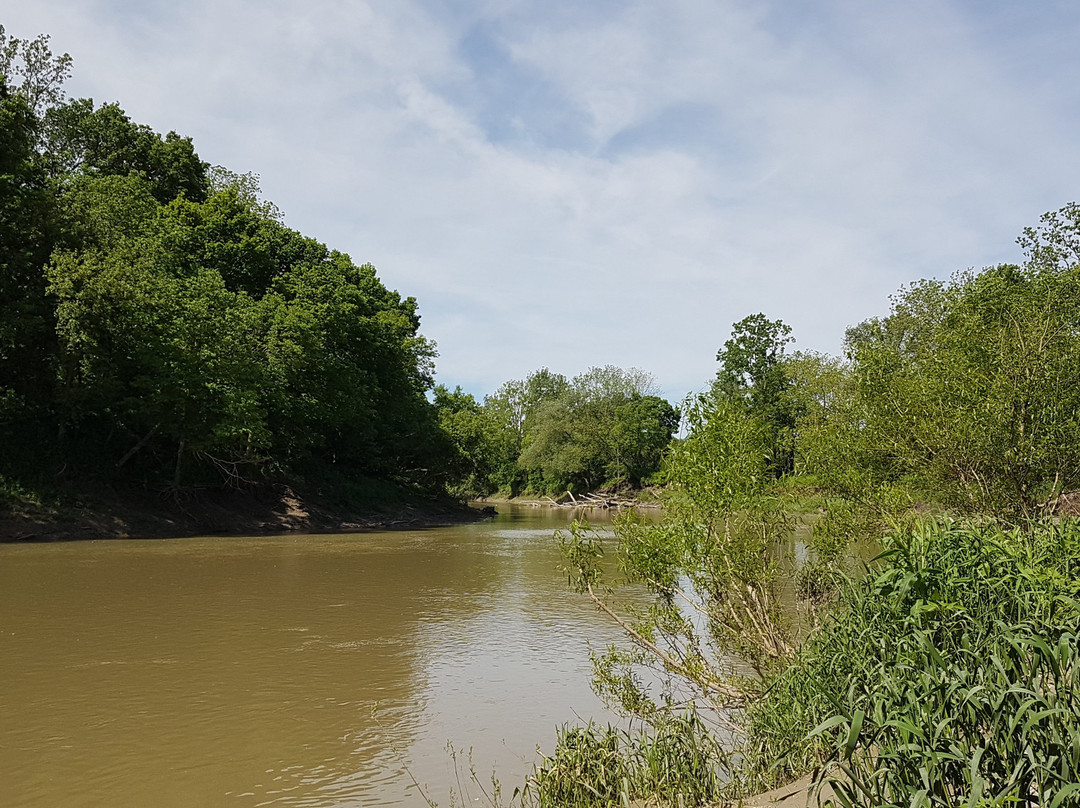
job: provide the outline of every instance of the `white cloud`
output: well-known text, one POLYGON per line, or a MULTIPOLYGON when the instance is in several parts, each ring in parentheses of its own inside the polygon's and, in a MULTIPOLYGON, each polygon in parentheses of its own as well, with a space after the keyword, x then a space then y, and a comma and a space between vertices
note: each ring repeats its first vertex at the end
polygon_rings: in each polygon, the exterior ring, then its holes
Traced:
POLYGON ((426 332, 440 343, 439 379, 484 393, 543 364, 570 373, 608 362, 652 370, 673 398, 704 384, 731 323, 756 310, 792 323, 801 347, 837 351, 844 327, 887 310, 887 295, 906 281, 1019 256, 1012 239, 1042 212, 1074 198, 1078 177, 1074 40, 1080 12, 1065 4, 1019 16, 1004 3, 938 2, 874 5, 842 0, 789 4, 725 0, 683 0, 666 4, 627 0, 590 4, 514 0, 466 3, 443 0, 148 2, 0 1, 0 19, 14 35, 53 34, 53 46, 76 57, 72 93, 119 101, 137 121, 191 135, 204 159, 258 174, 291 225, 378 267, 387 284, 419 299, 426 332))

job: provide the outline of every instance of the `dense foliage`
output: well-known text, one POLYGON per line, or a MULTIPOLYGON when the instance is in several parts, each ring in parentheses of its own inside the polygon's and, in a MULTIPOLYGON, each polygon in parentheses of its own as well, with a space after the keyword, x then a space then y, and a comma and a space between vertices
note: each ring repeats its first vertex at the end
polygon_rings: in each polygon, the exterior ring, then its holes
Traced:
POLYGON ((639 487, 659 471, 663 455, 680 421, 677 411, 657 394, 652 376, 640 370, 597 366, 571 379, 543 368, 523 379, 507 382, 481 404, 469 395, 437 388, 435 400, 441 423, 457 447, 459 468, 464 472, 468 493, 485 494, 498 490, 515 495, 525 492, 558 495, 568 491, 580 492, 621 485, 639 487))
POLYGON ((840 604, 824 627, 805 644, 791 666, 775 677, 761 699, 751 703, 747 720, 752 742, 744 748, 752 775, 765 784, 778 773, 791 777, 831 761, 822 778, 832 778, 843 806, 928 806, 1028 804, 1075 805, 1080 791, 1080 657, 1076 633, 1080 623, 1080 525, 1072 522, 1005 531, 993 525, 965 527, 945 521, 888 536, 880 570, 844 588, 840 604))
POLYGON ((959 273, 948 282, 922 281, 902 290, 894 299, 890 316, 865 322, 847 331, 848 370, 803 441, 804 458, 829 486, 855 498, 872 499, 886 487, 900 486, 927 492, 965 512, 1027 517, 1052 507, 1060 493, 1080 487, 1080 269, 1076 261, 1080 208, 1074 204, 1044 216, 1040 227, 1028 229, 1020 240, 1027 253, 1026 263, 959 273))
POLYGON ((449 450, 426 394, 432 386, 434 346, 420 335, 416 301, 384 288, 373 270, 285 226, 276 208, 259 199, 254 179, 207 166, 187 139, 172 132, 164 136, 130 120, 118 105, 62 97, 71 59, 50 54, 47 36, 31 41, 8 38, 0 27, 0 401, 0 475, 97 478, 178 486, 196 482, 238 483, 281 475, 373 475, 436 483, 449 450))
POLYGON ((538 808, 560 808, 564 806, 595 808, 629 804, 632 800, 661 799, 670 804, 700 805, 715 801, 723 795, 723 771, 716 762, 723 757, 723 750, 698 716, 691 711, 681 715, 668 716, 649 732, 633 733, 591 723, 583 727, 562 727, 559 732, 555 752, 540 763, 524 794, 525 800, 538 808))

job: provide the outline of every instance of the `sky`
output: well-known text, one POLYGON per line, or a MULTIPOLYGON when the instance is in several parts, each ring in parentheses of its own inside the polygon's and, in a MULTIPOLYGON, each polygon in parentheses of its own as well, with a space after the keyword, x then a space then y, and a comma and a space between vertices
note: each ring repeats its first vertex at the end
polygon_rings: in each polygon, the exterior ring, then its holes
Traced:
POLYGON ((649 370, 673 402, 707 385, 733 323, 755 312, 791 325, 796 349, 839 355, 845 328, 889 311, 889 296, 911 281, 1023 258, 1015 238, 1044 214, 1080 197, 1080 5, 1070 0, 783 0, 0 0, 0 23, 15 37, 50 34, 52 49, 75 59, 67 94, 120 104, 136 122, 191 137, 202 160, 259 176, 263 194, 283 211, 286 224, 376 268, 384 284, 419 301, 423 333, 438 343, 437 382, 481 396, 542 366, 570 376, 606 364, 649 370))

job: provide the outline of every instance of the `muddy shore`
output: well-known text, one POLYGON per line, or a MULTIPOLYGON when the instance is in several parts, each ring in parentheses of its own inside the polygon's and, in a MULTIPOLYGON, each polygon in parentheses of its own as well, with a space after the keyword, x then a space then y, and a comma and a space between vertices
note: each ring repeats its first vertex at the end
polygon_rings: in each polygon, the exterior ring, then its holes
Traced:
POLYGON ((150 491, 143 489, 120 490, 106 489, 69 496, 64 504, 44 504, 19 500, 0 508, 0 542, 62 541, 114 538, 167 538, 204 535, 255 535, 285 533, 359 532, 371 530, 422 528, 479 520, 487 516, 482 508, 472 508, 448 500, 422 499, 372 508, 350 507, 329 501, 315 492, 299 492, 288 485, 266 485, 257 489, 229 490, 150 491))

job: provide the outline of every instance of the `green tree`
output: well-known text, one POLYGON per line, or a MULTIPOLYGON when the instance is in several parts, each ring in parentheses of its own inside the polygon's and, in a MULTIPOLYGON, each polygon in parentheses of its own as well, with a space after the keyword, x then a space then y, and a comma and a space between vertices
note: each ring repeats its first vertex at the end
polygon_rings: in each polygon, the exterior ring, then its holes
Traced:
POLYGON ((49 46, 49 35, 41 34, 31 41, 8 36, 4 27, 0 24, 0 74, 9 88, 20 93, 35 116, 40 116, 48 108, 60 104, 63 99, 63 85, 71 74, 72 59, 67 53, 54 57, 49 46))
MULTIPOLYGON (((530 473, 519 464, 519 459, 532 433, 540 410, 566 393, 569 383, 565 376, 553 372, 545 367, 531 373, 523 380, 512 380, 505 383, 493 394, 485 398, 484 409, 495 428, 495 446, 497 456, 492 473, 491 481, 496 488, 515 495, 520 493, 530 485, 530 473)), ((536 487, 543 487, 539 474, 533 473, 536 487)))
POLYGON ((644 478, 658 469, 661 457, 677 426, 678 418, 674 408, 651 393, 657 388, 653 376, 637 369, 624 370, 613 366, 593 368, 574 378, 559 395, 547 399, 531 413, 531 420, 526 421, 526 434, 518 464, 532 475, 533 485, 551 491, 570 489, 592 490, 606 483, 627 483, 638 486, 644 478))
MULTIPOLYGON (((159 452, 166 441, 173 445, 172 480, 179 485, 185 456, 220 458, 232 462, 268 441, 258 395, 265 377, 260 368, 260 327, 250 298, 230 293, 213 270, 177 273, 175 260, 155 237, 156 204, 141 178, 117 177, 98 180, 103 243, 89 249, 57 252, 49 268, 50 290, 56 299, 62 373, 60 395, 65 433, 76 443, 91 444, 103 434, 126 435, 129 446, 149 433, 157 439, 146 449, 159 452), (133 211, 141 182, 148 234, 133 226, 131 235, 116 237, 107 207, 118 202, 121 217, 133 211)), ((126 457, 127 446, 115 446, 113 457, 126 457)))
POLYGON ((43 122, 45 161, 55 177, 81 174, 122 176, 133 172, 141 174, 149 183, 153 195, 161 203, 169 202, 182 194, 192 201, 203 201, 209 193, 208 168, 195 152, 191 139, 170 132, 163 137, 147 126, 134 123, 117 104, 106 104, 96 108, 92 99, 79 99, 51 107, 44 115, 43 122))
POLYGON ((495 457, 492 462, 490 480, 494 489, 503 491, 511 495, 518 495, 526 486, 526 477, 517 462, 522 450, 525 435, 526 393, 525 381, 511 380, 502 385, 495 393, 485 397, 483 407, 486 417, 492 426, 495 457))
POLYGON ((384 288, 371 265, 356 266, 345 254, 330 252, 322 261, 298 263, 273 284, 284 305, 281 312, 289 324, 289 344, 306 346, 304 353, 291 352, 288 364, 280 367, 287 404, 275 409, 277 429, 292 433, 298 445, 303 442, 310 462, 336 464, 341 468, 384 474, 394 470, 410 474, 428 474, 425 446, 437 428, 435 410, 425 397, 433 382, 434 345, 420 335, 416 301, 384 288))
POLYGON ((452 464, 451 490, 464 497, 485 496, 497 488, 493 478, 499 461, 498 426, 490 417, 489 411, 482 407, 471 394, 463 393, 459 385, 452 391, 441 385, 434 387, 434 404, 438 414, 439 425, 450 441, 453 453, 452 464))
POLYGON ((717 360, 720 364, 712 394, 740 402, 769 429, 769 462, 774 476, 779 477, 793 470, 794 464, 793 434, 796 416, 791 406, 792 400, 787 394, 791 384, 784 359, 786 346, 793 341, 790 327, 778 320, 770 321, 762 314, 753 314, 734 324, 731 337, 717 353, 717 360))
POLYGON ((11 92, 0 76, 0 439, 6 443, 9 460, 20 446, 39 459, 48 438, 43 437, 32 446, 24 446, 26 435, 47 433, 51 403, 55 330, 52 306, 46 295, 46 284, 42 269, 57 236, 54 194, 34 152, 36 119, 25 94, 11 92))
POLYGON ((609 436, 611 453, 606 469, 609 479, 624 479, 635 487, 641 486, 644 481, 660 469, 664 455, 679 425, 680 416, 678 410, 665 400, 655 395, 633 396, 615 407, 609 436))
POLYGON ((1080 333, 1076 314, 1080 300, 1080 267, 1046 262, 1039 258, 1064 247, 1053 241, 1039 241, 1038 250, 1024 267, 1005 265, 956 275, 949 283, 925 282, 906 289, 895 301, 892 314, 882 321, 865 323, 849 337, 863 422, 859 438, 874 449, 860 454, 877 465, 876 476, 885 480, 906 480, 966 510, 1029 515, 1059 494, 1080 484, 1080 392, 1080 333))

